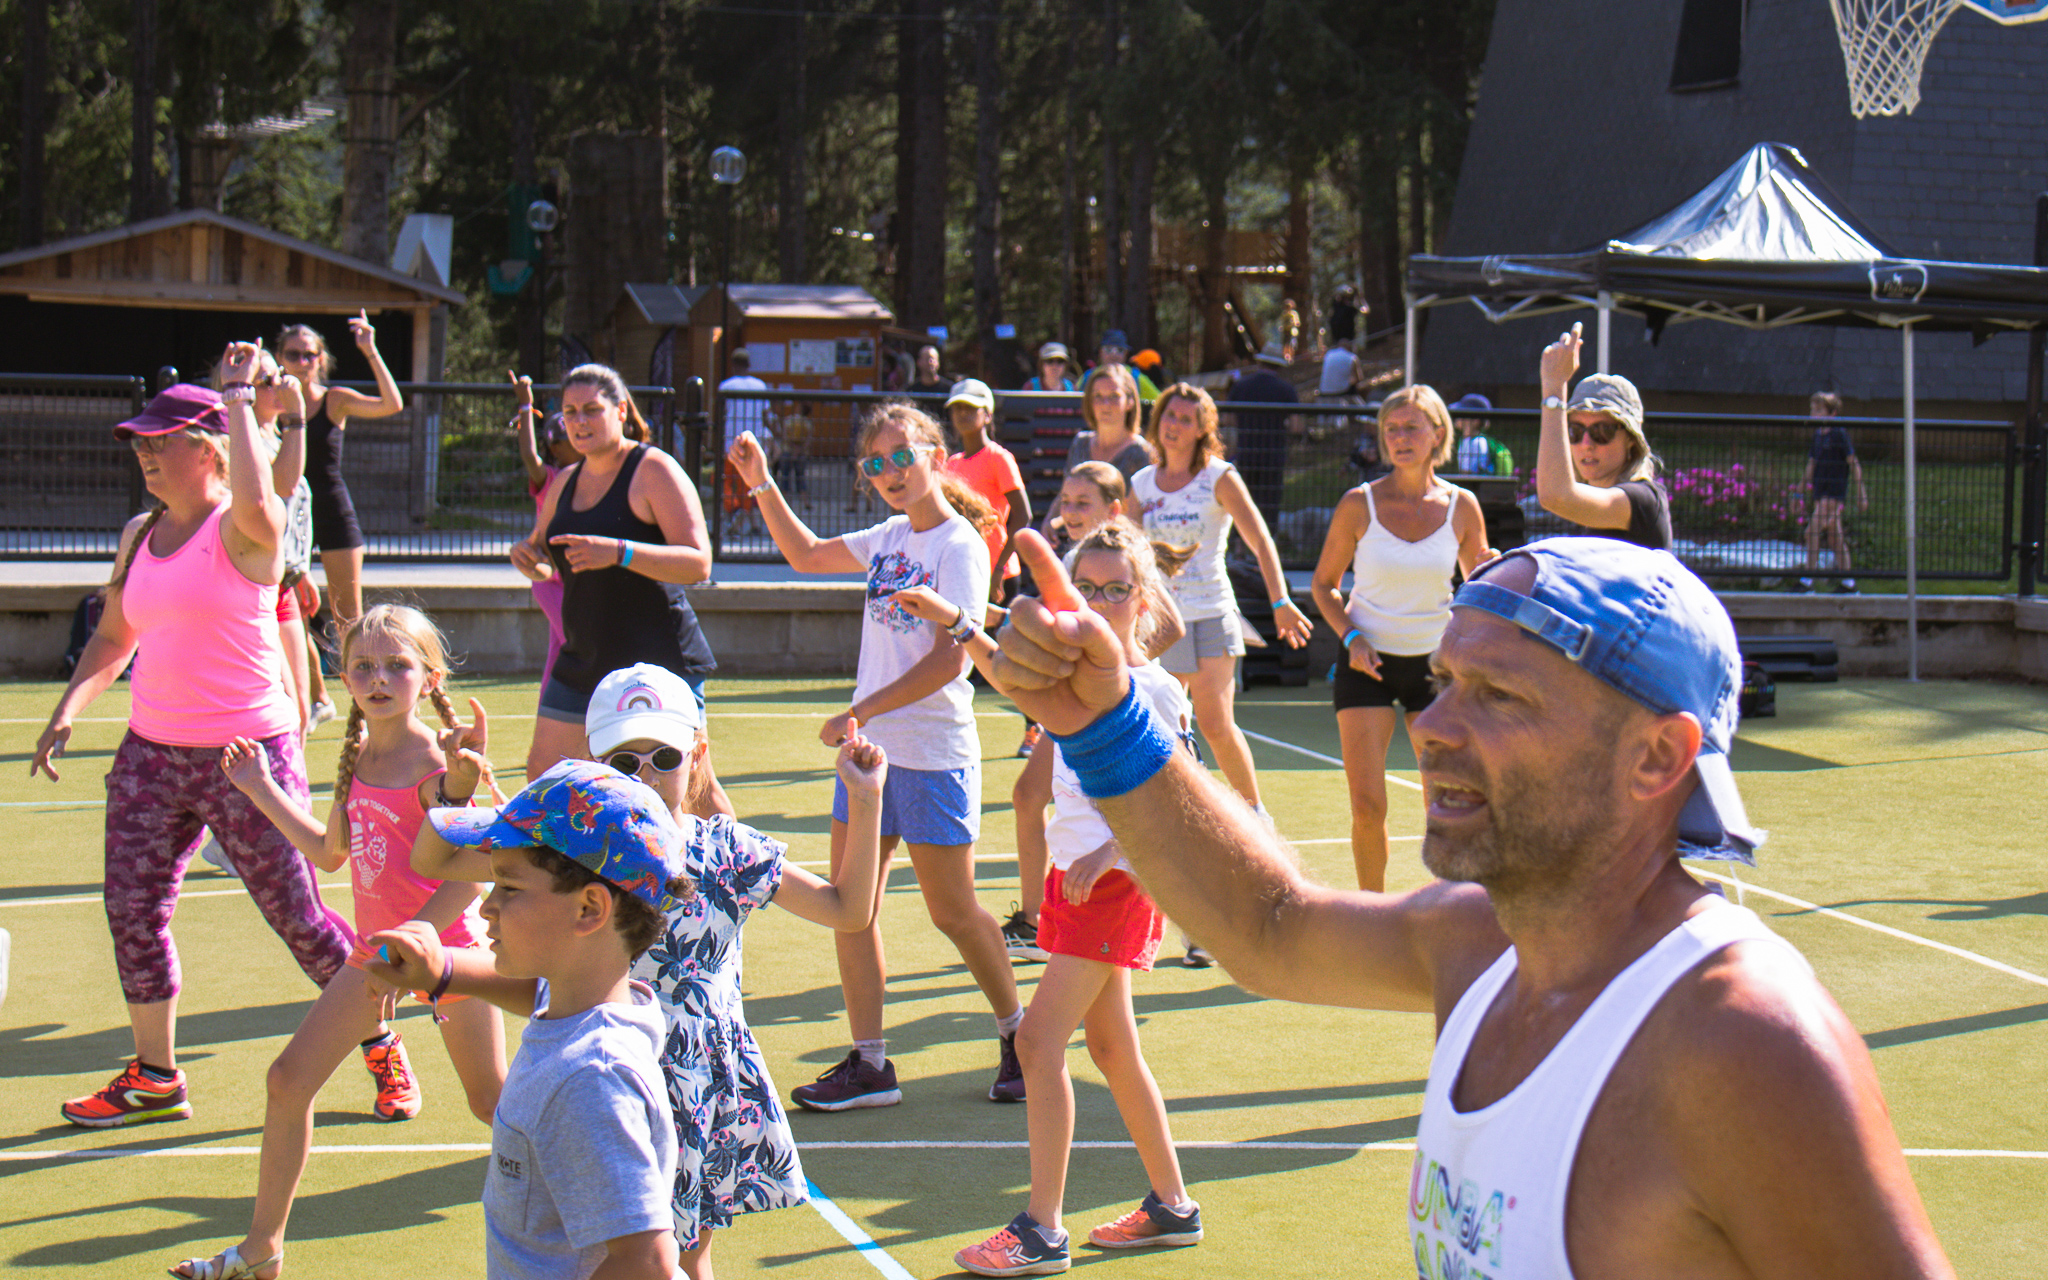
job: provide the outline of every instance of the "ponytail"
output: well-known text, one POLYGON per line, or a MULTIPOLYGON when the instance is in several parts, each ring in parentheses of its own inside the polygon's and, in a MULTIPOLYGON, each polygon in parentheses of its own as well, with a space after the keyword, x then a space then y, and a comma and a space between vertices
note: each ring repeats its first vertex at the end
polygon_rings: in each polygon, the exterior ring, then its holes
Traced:
POLYGON ((149 537, 154 527, 167 511, 167 505, 158 502, 150 511, 124 555, 110 584, 109 591, 122 589, 139 550, 149 537))

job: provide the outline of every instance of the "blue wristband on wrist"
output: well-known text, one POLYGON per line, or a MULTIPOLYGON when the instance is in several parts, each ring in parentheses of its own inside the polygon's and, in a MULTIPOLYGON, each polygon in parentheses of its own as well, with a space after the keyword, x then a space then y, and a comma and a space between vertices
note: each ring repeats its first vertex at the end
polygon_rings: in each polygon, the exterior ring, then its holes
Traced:
POLYGON ((621 567, 630 567, 633 558, 634 550, 632 543, 620 538, 619 544, 621 559, 620 563, 621 567))
POLYGON ((1354 641, 1362 636, 1362 631, 1357 628, 1353 628, 1346 633, 1343 639, 1341 647, 1348 651, 1351 645, 1354 641))
POLYGON ((1094 799, 1114 798, 1132 791, 1162 770, 1174 752, 1174 740, 1157 722, 1133 685, 1122 702, 1091 724, 1072 735, 1052 734, 1068 767, 1073 769, 1085 794, 1094 799))

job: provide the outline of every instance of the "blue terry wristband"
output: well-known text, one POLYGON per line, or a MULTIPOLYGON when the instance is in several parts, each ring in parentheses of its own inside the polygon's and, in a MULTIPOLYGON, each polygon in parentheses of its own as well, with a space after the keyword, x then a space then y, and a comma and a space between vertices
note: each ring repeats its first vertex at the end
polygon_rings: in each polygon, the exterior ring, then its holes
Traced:
POLYGON ((1137 788, 1165 767, 1174 750, 1173 738, 1161 728, 1132 685, 1122 703, 1074 735, 1052 735, 1069 767, 1073 769, 1085 794, 1094 799, 1118 797, 1137 788))

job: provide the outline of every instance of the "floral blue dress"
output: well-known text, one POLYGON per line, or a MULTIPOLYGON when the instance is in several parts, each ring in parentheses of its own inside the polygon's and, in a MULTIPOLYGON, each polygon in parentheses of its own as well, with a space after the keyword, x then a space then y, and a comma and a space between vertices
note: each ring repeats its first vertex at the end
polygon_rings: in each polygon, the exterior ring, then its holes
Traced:
POLYGON ((632 975, 653 987, 667 1015, 668 1032, 662 1055, 678 1137, 678 1169, 672 1206, 678 1237, 687 1246, 703 1228, 726 1228, 737 1214, 801 1205, 808 1200, 807 1183, 788 1121, 758 1045, 744 1018, 741 991, 741 929, 748 915, 773 897, 781 882, 785 845, 725 816, 707 820, 684 817, 684 856, 697 892, 669 916, 663 937, 634 963, 632 975))

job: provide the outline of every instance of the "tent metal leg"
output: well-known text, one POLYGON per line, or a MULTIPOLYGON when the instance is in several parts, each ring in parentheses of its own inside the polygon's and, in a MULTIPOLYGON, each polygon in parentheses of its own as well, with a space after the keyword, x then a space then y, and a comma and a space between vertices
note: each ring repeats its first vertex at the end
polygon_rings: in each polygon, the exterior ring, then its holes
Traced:
POLYGON ((1913 324, 1909 320, 1902 327, 1903 395, 1903 416, 1905 463, 1905 537, 1907 580, 1908 680, 1919 680, 1918 664, 1917 592, 1918 586, 1917 542, 1917 479, 1915 346, 1913 324))
POLYGON ((1605 374, 1611 371, 1611 323, 1614 305, 1613 295, 1606 291, 1600 291, 1597 296, 1596 351, 1596 372, 1605 374))
POLYGON ((1404 295, 1404 388, 1415 384, 1418 350, 1418 327, 1416 320, 1415 294, 1409 293, 1404 295))

